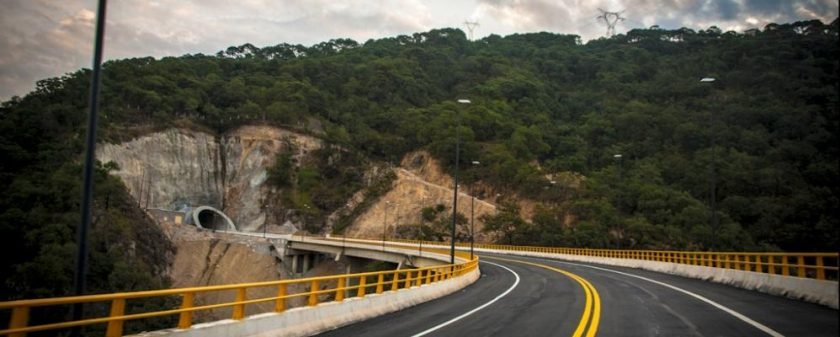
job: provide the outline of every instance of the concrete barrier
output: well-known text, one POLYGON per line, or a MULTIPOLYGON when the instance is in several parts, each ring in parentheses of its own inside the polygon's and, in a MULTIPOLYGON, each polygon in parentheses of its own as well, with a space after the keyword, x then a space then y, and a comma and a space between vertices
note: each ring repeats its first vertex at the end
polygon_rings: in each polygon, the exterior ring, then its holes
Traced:
POLYGON ((350 298, 340 302, 326 302, 313 307, 305 307, 290 309, 282 313, 268 313, 251 316, 241 320, 225 320, 196 325, 189 329, 170 329, 132 335, 138 337, 164 336, 181 337, 231 337, 308 336, 334 329, 350 324, 400 310, 453 293, 475 282, 480 276, 480 270, 477 268, 467 274, 440 282, 376 294, 367 295, 361 298, 350 298))
MULTIPOLYGON (((840 306, 840 287, 837 281, 814 279, 721 268, 644 260, 611 258, 564 254, 488 249, 484 248, 474 248, 476 252, 533 257, 626 267, 647 270, 730 285, 736 287, 827 306, 837 310, 840 306)), ((449 246, 429 244, 423 244, 427 248, 449 249, 449 246)), ((409 247, 418 247, 415 243, 388 243, 393 246, 397 245, 409 247)), ((456 250, 467 251, 468 247, 458 246, 456 250)), ((376 242, 373 240, 354 240, 362 242, 376 242)))
MULTIPOLYGON (((170 337, 260 337, 279 336, 309 336, 350 324, 400 310, 453 293, 475 282, 480 276, 480 270, 477 266, 473 271, 458 277, 434 283, 375 294, 368 294, 360 298, 352 297, 339 302, 334 301, 322 303, 312 307, 301 307, 289 309, 281 313, 267 313, 250 316, 242 320, 229 319, 193 325, 190 329, 168 329, 142 333, 131 336, 138 337, 165 336, 170 337)), ((350 240, 343 242, 324 240, 316 238, 302 238, 298 240, 291 236, 276 236, 288 240, 294 240, 299 243, 316 244, 369 250, 377 254, 397 253, 401 256, 435 260, 445 264, 449 262, 449 255, 418 251, 410 247, 396 248, 389 242, 387 247, 381 248, 376 244, 382 241, 350 240)), ((463 258, 456 258, 458 264, 468 262, 463 258)))
POLYGON ((545 258, 634 268, 653 271, 725 284, 745 289, 819 304, 838 309, 838 281, 822 280, 720 268, 664 262, 629 259, 610 258, 562 254, 482 249, 474 249, 481 252, 545 258))

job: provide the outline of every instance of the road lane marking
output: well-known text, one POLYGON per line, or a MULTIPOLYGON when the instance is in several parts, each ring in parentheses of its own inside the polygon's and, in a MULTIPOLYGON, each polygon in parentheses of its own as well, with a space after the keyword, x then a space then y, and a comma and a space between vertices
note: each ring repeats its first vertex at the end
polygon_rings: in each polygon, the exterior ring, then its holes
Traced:
POLYGON ((755 321, 736 311, 703 296, 687 290, 674 286, 670 284, 637 275, 600 267, 593 266, 582 264, 560 261, 554 261, 556 262, 579 266, 605 271, 611 272, 643 280, 666 287, 693 297, 697 299, 713 306, 749 324, 771 336, 778 337, 785 337, 782 334, 760 323, 755 321))
POLYGON ((502 265, 485 261, 480 262, 483 263, 487 263, 504 269, 510 272, 515 276, 515 281, 512 286, 502 293, 486 303, 463 314, 443 323, 416 334, 412 336, 415 337, 423 336, 440 329, 444 327, 460 320, 490 305, 494 303, 505 296, 513 290, 520 282, 520 277, 517 273, 510 269, 502 265))
POLYGON ((585 279, 573 273, 557 268, 542 264, 518 260, 487 256, 483 256, 483 258, 495 259, 512 262, 530 265, 560 273, 574 280, 580 284, 584 291, 585 299, 584 309, 577 327, 573 333, 572 337, 580 337, 584 336, 584 331, 586 337, 595 337, 599 325, 600 317, 601 303, 599 294, 593 285, 585 279))

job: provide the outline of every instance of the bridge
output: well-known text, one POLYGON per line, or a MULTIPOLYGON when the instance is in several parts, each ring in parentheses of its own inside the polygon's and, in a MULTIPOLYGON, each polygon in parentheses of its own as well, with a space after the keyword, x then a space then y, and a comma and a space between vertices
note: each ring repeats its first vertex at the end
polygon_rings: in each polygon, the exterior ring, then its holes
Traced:
MULTIPOLYGON (((372 272, 352 272, 339 275, 242 284, 4 302, 0 303, 0 312, 8 313, 9 325, 0 334, 17 337, 40 331, 53 332, 78 326, 99 327, 105 336, 122 336, 126 322, 163 317, 176 317, 178 322, 166 329, 137 336, 301 336, 319 334, 326 336, 446 335, 517 336, 707 336, 838 336, 838 253, 732 253, 587 249, 476 244, 473 255, 467 245, 460 244, 455 265, 449 265, 448 246, 438 242, 364 240, 339 237, 315 237, 266 234, 278 254, 295 265, 293 270, 306 269, 313 256, 380 260, 396 264, 398 269, 372 272), (29 325, 30 311, 45 307, 66 305, 76 303, 106 303, 105 315, 78 320, 29 325), (163 310, 144 312, 126 312, 127 302, 165 296, 176 298, 177 305, 163 310), (196 324, 192 321, 194 312, 227 309, 231 319, 196 324), (195 297, 212 292, 230 293, 230 302, 206 305, 196 305, 195 297), (272 303, 274 312, 250 315, 250 308, 259 303, 272 303), (303 305, 292 308, 295 300, 303 305)), ((242 235, 263 236, 255 233, 238 233, 242 235)))

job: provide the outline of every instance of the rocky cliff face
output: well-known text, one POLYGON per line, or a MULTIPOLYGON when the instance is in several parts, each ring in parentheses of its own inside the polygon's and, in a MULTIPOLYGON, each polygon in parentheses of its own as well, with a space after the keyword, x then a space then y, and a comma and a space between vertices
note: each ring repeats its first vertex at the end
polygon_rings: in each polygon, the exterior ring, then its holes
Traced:
POLYGON ((267 168, 274 164, 277 154, 287 151, 294 151, 293 156, 299 158, 309 152, 322 146, 322 142, 316 138, 268 126, 243 126, 220 136, 200 132, 174 128, 140 137, 122 144, 99 144, 96 158, 102 162, 114 161, 121 169, 112 173, 121 178, 134 198, 144 208, 178 209, 207 205, 220 209, 229 216, 240 230, 253 231, 264 225, 267 219, 266 205, 272 189, 265 184, 267 177, 267 168))

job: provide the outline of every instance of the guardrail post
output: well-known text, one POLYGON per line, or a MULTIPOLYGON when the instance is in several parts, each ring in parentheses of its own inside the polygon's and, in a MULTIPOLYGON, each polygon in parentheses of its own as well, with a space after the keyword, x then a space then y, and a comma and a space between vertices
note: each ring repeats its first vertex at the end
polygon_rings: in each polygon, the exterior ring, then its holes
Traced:
POLYGON ((767 269, 769 274, 775 274, 775 256, 773 255, 768 255, 767 259, 768 261, 768 267, 767 269))
POLYGON ((763 271, 763 269, 761 255, 756 255, 755 258, 755 262, 756 264, 754 270, 757 272, 762 273, 763 271))
POLYGON ((360 276, 359 279, 359 283, 358 285, 359 287, 357 291, 357 297, 364 297, 366 292, 366 282, 367 276, 360 276))
POLYGON ((806 277, 806 273, 805 266, 804 256, 800 255, 798 256, 797 257, 797 273, 799 277, 806 277))
POLYGON ((240 320, 244 318, 245 314, 244 306, 245 306, 243 302, 246 300, 246 288, 237 288, 236 292, 235 303, 233 310, 232 318, 235 320, 240 320))
POLYGON ((423 270, 418 270, 417 273, 417 277, 415 283, 415 285, 419 287, 420 286, 423 284, 424 277, 423 276, 423 270))
POLYGON ((787 276, 791 275, 790 274, 789 266, 788 261, 788 257, 787 255, 783 255, 782 258, 782 275, 787 276))
MULTIPOLYGON (((119 319, 117 320, 112 320, 108 322, 106 333, 106 337, 118 337, 122 336, 123 330, 124 320, 119 319)), ((110 311, 110 318, 119 317, 124 315, 125 307, 125 299, 121 298, 117 298, 112 301, 110 311)))
POLYGON ((825 273, 823 257, 821 256, 816 256, 816 275, 818 280, 824 280, 825 278, 825 273))
POLYGON ((395 271, 393 275, 391 290, 394 291, 398 290, 399 274, 399 271, 395 271))
MULTIPOLYGON (((192 319, 192 311, 182 311, 179 316, 178 329, 186 329, 191 327, 192 319)), ((188 292, 183 294, 181 309, 190 309, 193 307, 194 293, 192 292, 188 292)))
POLYGON ((318 280, 314 280, 312 281, 311 281, 309 298, 308 299, 308 306, 316 306, 318 303, 318 293, 320 290, 319 282, 318 280))
POLYGON ((345 294, 345 278, 343 277, 339 277, 341 278, 338 278, 336 290, 335 299, 336 302, 340 302, 344 300, 345 294))
POLYGON ((412 275, 413 274, 410 270, 406 272, 406 278, 404 284, 404 288, 409 288, 411 287, 412 275))
POLYGON ((382 293, 384 289, 384 275, 385 274, 381 273, 378 275, 378 279, 376 289, 376 294, 380 294, 382 293))
POLYGON ((282 283, 278 285, 277 297, 275 304, 275 312, 281 312, 285 311, 285 310, 286 304, 285 306, 286 301, 285 297, 287 293, 287 285, 284 283, 282 283))
POLYGON ((433 273, 432 269, 428 269, 426 275, 425 284, 428 284, 432 282, 432 273, 433 273))
MULTIPOLYGON (((28 326, 30 308, 25 306, 17 307, 12 309, 12 313, 9 326, 10 329, 24 328, 28 326)), ((7 335, 10 337, 25 337, 26 333, 16 333, 7 335)))

